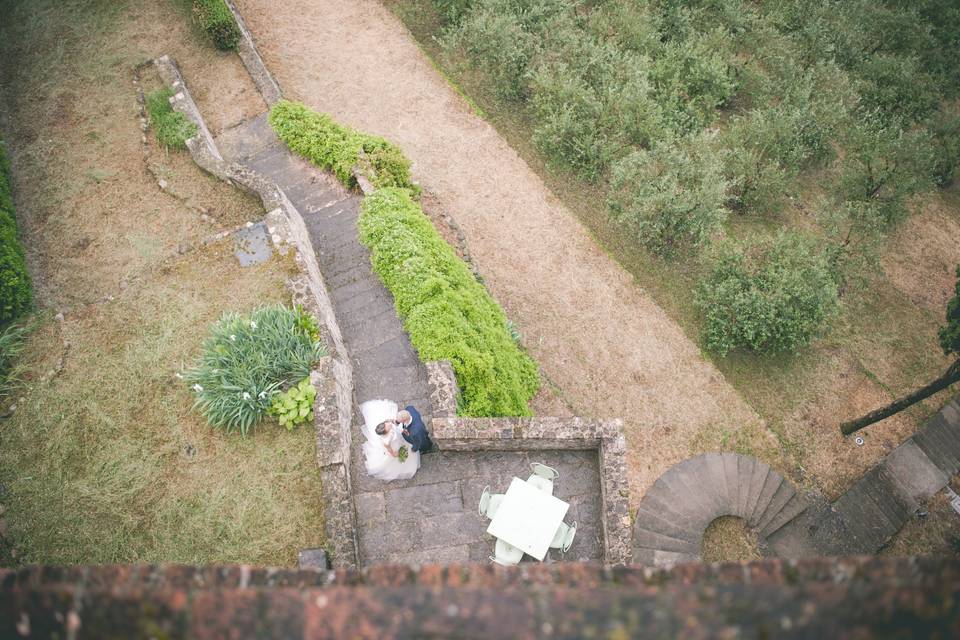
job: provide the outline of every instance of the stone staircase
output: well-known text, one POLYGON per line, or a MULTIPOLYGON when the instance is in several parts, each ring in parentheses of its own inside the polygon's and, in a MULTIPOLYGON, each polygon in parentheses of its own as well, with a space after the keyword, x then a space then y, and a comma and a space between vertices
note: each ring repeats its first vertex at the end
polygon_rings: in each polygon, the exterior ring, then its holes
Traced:
POLYGON ((921 502, 943 488, 960 469, 960 398, 952 399, 910 438, 852 485, 834 504, 798 493, 788 481, 759 460, 735 454, 715 453, 693 457, 674 466, 656 481, 640 503, 634 527, 634 561, 658 565, 699 559, 704 531, 714 519, 723 516, 741 517, 759 536, 767 552, 786 557, 829 556, 876 553, 912 517, 921 502))
POLYGON ((914 514, 922 501, 940 491, 960 469, 960 399, 954 398, 946 404, 911 437, 890 453, 886 458, 860 478, 832 505, 821 501, 768 540, 769 548, 779 555, 794 557, 816 555, 871 554, 882 548, 914 514))
POLYGON ((767 465, 753 458, 731 453, 711 453, 688 459, 674 466, 657 480, 641 501, 634 528, 634 561, 651 564, 699 560, 704 531, 714 519, 724 516, 742 517, 763 539, 777 531, 807 508, 808 502, 789 482, 767 465))
POLYGON ((392 297, 371 269, 368 249, 359 242, 356 224, 362 197, 342 187, 332 176, 291 153, 272 130, 264 114, 223 133, 215 142, 226 160, 238 163, 275 183, 301 213, 309 233, 354 370, 355 397, 358 402, 376 398, 384 398, 416 406, 427 420, 431 411, 426 370, 412 346, 396 313, 392 297))

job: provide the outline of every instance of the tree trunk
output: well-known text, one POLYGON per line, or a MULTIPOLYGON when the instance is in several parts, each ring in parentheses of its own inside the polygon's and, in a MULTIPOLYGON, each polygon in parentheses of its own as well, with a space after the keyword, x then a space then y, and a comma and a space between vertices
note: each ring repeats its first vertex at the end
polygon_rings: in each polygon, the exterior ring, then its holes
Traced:
POLYGON ((938 379, 908 395, 894 401, 885 407, 870 412, 858 419, 842 423, 840 429, 843 435, 847 436, 867 426, 891 416, 916 403, 946 388, 956 382, 960 381, 960 359, 957 359, 938 379))

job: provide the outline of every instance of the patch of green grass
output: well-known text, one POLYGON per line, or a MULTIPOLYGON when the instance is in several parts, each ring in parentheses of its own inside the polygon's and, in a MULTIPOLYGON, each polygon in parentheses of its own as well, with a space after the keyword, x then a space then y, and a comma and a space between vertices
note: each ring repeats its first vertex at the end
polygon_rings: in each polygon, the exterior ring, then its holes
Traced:
POLYGON ((196 135, 198 131, 197 126, 186 118, 184 114, 174 111, 169 102, 174 93, 173 88, 165 86, 150 93, 146 97, 146 104, 151 125, 159 143, 167 149, 186 149, 186 140, 196 135))
POLYGON ((241 37, 241 33, 232 13, 223 0, 192 0, 192 10, 194 18, 197 24, 218 49, 228 51, 235 50, 241 37))
POLYGON ((440 235, 406 190, 388 187, 364 198, 358 223, 361 241, 370 248, 373 268, 393 295, 397 309, 414 346, 423 360, 451 360, 462 394, 459 412, 469 416, 530 416, 528 404, 540 385, 536 365, 517 345, 511 334, 503 311, 440 235))
POLYGON ((10 180, 10 166, 6 154, 2 136, 0 136, 0 327, 15 320, 32 308, 32 282, 26 266, 24 251, 19 241, 10 180))

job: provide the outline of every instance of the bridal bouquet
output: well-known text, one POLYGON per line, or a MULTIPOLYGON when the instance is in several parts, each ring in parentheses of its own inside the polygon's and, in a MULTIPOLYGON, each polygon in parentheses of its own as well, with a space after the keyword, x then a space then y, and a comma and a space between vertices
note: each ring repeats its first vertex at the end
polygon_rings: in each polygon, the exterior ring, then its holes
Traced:
POLYGON ((407 446, 401 446, 398 452, 398 458, 401 463, 405 462, 407 460, 409 453, 407 446))

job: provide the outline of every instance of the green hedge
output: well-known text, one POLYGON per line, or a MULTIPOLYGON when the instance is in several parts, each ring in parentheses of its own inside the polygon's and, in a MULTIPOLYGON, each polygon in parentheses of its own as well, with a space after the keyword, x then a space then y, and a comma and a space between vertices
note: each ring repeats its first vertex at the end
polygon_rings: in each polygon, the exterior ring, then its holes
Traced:
POLYGON ((424 361, 447 359, 452 362, 462 394, 458 413, 467 416, 530 416, 528 402, 539 388, 538 370, 532 359, 523 353, 511 337, 504 312, 439 234, 406 189, 385 187, 364 199, 358 223, 361 241, 370 248, 373 268, 394 296, 396 307, 414 346, 424 361))
POLYGON ((17 236, 17 229, 9 178, 9 164, 6 158, 3 140, 0 136, 0 326, 5 325, 19 317, 32 307, 32 289, 31 280, 26 267, 24 253, 17 236))
POLYGON ((223 0, 193 0, 193 16, 198 25, 210 38, 217 48, 223 50, 235 50, 241 35, 239 28, 231 12, 223 0))
POLYGON ((146 105, 150 121, 158 142, 166 148, 181 149, 186 149, 186 140, 196 135, 198 131, 197 126, 186 118, 184 114, 173 110, 169 100, 174 94, 172 87, 164 87, 150 93, 146 97, 146 105))
POLYGON ((295 152, 304 157, 320 168, 331 170, 341 182, 349 186, 355 186, 352 169, 360 164, 360 151, 364 152, 373 172, 372 181, 375 187, 402 187, 418 192, 420 188, 412 182, 410 175, 410 164, 399 148, 383 138, 362 133, 334 121, 329 115, 315 112, 300 103, 281 100, 271 109, 269 121, 277 135, 295 152))

